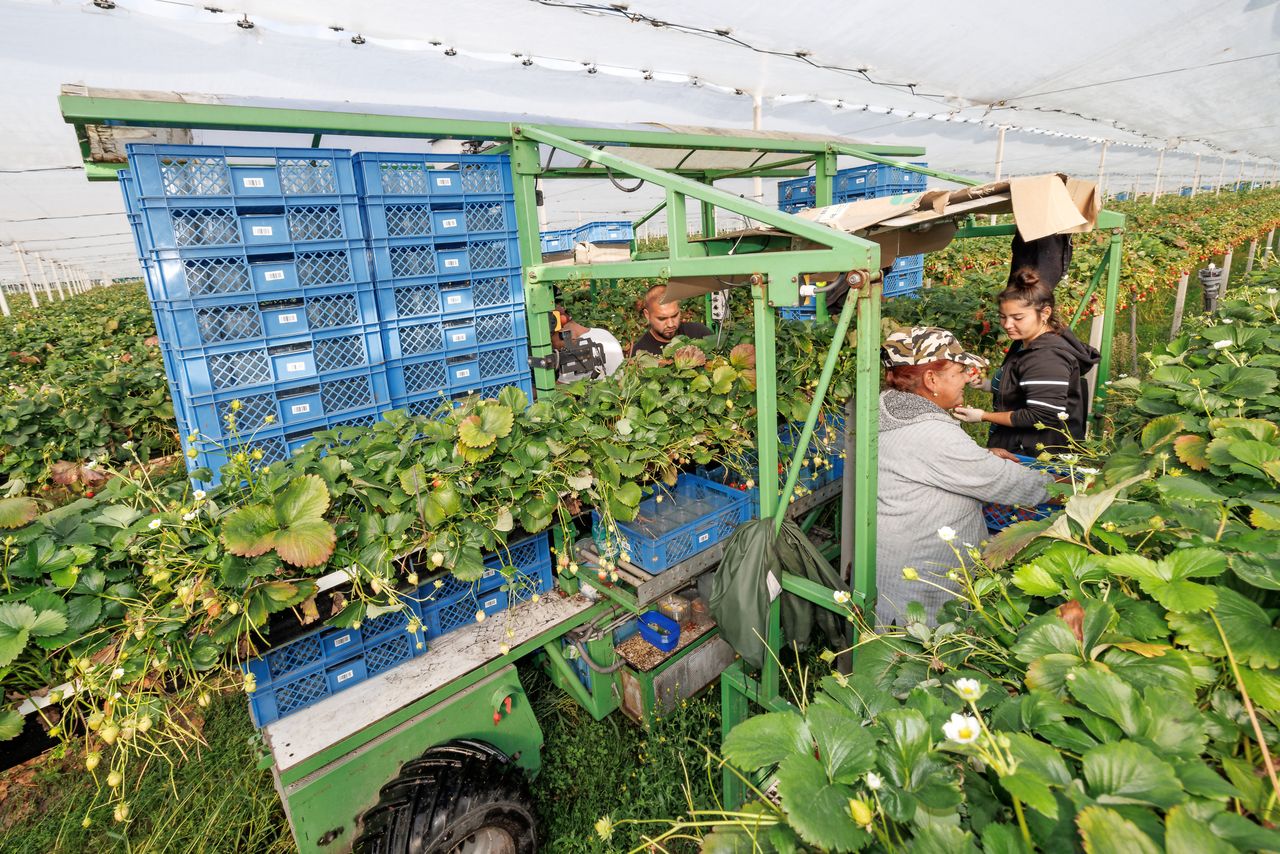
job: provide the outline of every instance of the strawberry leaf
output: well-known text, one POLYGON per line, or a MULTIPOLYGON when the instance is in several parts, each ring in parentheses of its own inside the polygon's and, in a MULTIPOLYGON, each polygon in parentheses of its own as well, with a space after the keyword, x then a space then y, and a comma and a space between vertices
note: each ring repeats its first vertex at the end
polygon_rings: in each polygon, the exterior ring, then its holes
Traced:
POLYGON ((336 534, 334 528, 327 522, 321 519, 304 519, 274 533, 274 549, 285 562, 301 567, 313 567, 323 565, 333 553, 336 542, 336 534))
POLYGON ((268 506, 256 504, 238 509, 227 516, 222 527, 222 540, 228 551, 241 557, 257 557, 272 550, 277 527, 276 516, 268 506))
POLYGON ((34 499, 24 496, 0 499, 0 529, 12 529, 24 526, 34 520, 40 511, 34 499))

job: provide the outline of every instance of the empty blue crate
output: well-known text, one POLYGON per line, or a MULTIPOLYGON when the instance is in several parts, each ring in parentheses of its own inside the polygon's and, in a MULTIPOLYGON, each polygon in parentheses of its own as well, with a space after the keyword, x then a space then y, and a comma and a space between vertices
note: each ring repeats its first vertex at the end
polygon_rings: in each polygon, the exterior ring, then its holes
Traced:
POLYGON ((778 207, 789 212, 813 206, 815 197, 815 179, 811 177, 784 180, 778 183, 778 207))
POLYGON ((244 392, 235 390, 175 401, 175 410, 180 411, 185 435, 196 431, 207 438, 228 434, 231 423, 241 435, 247 436, 266 428, 298 429, 309 426, 324 427, 335 417, 355 410, 384 409, 391 405, 385 374, 380 365, 330 373, 322 379, 277 385, 261 391, 244 392))
POLYGON ((171 198, 198 199, 229 199, 250 203, 269 202, 280 198, 331 197, 355 194, 356 188, 351 151, 345 150, 305 148, 233 147, 132 144, 127 149, 137 197, 144 200, 171 198))
POLYGON ((543 254, 553 254, 564 253, 572 250, 575 243, 574 229, 555 230, 543 231, 540 236, 541 242, 541 250, 543 254))
POLYGON ((381 339, 378 324, 359 327, 312 333, 285 343, 271 344, 267 342, 170 349, 175 383, 183 396, 188 398, 232 390, 318 378, 333 372, 374 365, 383 361, 381 339))
POLYGON ((255 691, 249 694, 250 710, 255 725, 260 727, 280 719, 391 669, 399 664, 425 652, 426 643, 421 630, 411 633, 401 630, 364 645, 362 649, 351 650, 353 656, 335 663, 324 661, 277 678, 265 685, 259 680, 255 691))
POLYGON ((391 203, 394 197, 412 196, 447 197, 486 195, 507 195, 513 193, 509 156, 503 155, 460 155, 362 152, 354 156, 358 190, 366 198, 366 204, 376 202, 391 203))
POLYGON ((312 199, 287 199, 279 206, 246 208, 229 201, 203 201, 167 199, 152 203, 144 202, 140 212, 145 244, 151 252, 162 252, 169 258, 176 252, 182 257, 209 257, 227 249, 262 252, 284 252, 303 251, 309 248, 334 248, 323 244, 362 239, 364 235, 356 196, 323 203, 312 199))
MULTIPOLYGON (((674 488, 656 484, 657 494, 641 502, 635 520, 617 523, 632 564, 650 573, 661 572, 728 538, 739 524, 748 520, 752 511, 747 496, 742 492, 704 478, 681 473, 674 488)), ((599 514, 593 510, 593 523, 599 522, 599 514)))
POLYGON ((314 250, 256 255, 235 250, 218 252, 194 258, 167 252, 163 257, 143 260, 149 297, 154 301, 177 301, 236 295, 281 293, 318 287, 371 283, 371 275, 363 241, 344 241, 314 250))
POLYGON ((384 288, 392 281, 446 282, 468 280, 474 276, 518 267, 520 263, 518 240, 513 232, 506 235, 480 235, 462 242, 438 243, 417 238, 388 238, 371 240, 374 280, 384 288))
POLYGON ((239 342, 291 338, 316 332, 378 323, 378 318, 373 287, 369 282, 267 294, 236 295, 193 301, 153 301, 160 339, 168 346, 181 349, 239 342))
POLYGON ((629 243, 633 237, 633 227, 630 221, 599 221, 585 224, 578 227, 573 232, 574 242, 586 242, 596 244, 619 243, 629 243))
POLYGON ((427 393, 469 391, 494 381, 517 377, 528 372, 528 347, 525 341, 475 347, 469 351, 450 354, 428 355, 388 360, 387 365, 388 382, 393 402, 396 406, 403 406, 409 397, 427 393))
MULTIPOLYGON (((982 508, 985 522, 989 532, 994 533, 1021 521, 1038 520, 1045 519, 1057 510, 1061 509, 1062 505, 1051 502, 1047 502, 1031 507, 1018 507, 1000 504, 984 503, 982 508)), ((1057 477, 1069 476, 1072 469, 1061 464, 1044 463, 1035 458, 1021 455, 1015 455, 1020 463, 1030 468, 1045 471, 1057 477)))
POLYGON ((922 267, 901 272, 888 273, 884 278, 883 287, 883 293, 884 297, 904 296, 918 292, 923 287, 923 269, 922 267))
POLYGON ((487 308, 512 307, 523 308, 523 295, 521 287, 521 272, 517 267, 512 269, 489 271, 462 281, 438 283, 434 282, 381 282, 376 287, 379 315, 383 321, 456 315, 487 308))
POLYGON ((479 234, 512 232, 516 229, 513 203, 506 198, 478 199, 451 198, 445 199, 430 199, 395 201, 365 201, 365 216, 370 238, 387 238, 402 237, 433 238, 441 242, 463 239, 479 234))
POLYGON ((483 345, 526 340, 527 334, 524 312, 507 309, 492 309, 484 312, 469 312, 441 319, 415 319, 386 322, 383 327, 385 353, 388 360, 427 354, 467 351, 483 345))

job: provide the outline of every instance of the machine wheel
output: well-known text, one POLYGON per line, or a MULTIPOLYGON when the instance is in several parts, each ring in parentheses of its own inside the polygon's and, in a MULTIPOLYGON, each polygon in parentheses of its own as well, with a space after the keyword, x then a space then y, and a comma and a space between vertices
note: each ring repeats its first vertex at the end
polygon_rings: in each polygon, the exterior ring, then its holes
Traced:
POLYGON ((528 783, 523 773, 505 754, 490 745, 478 741, 458 740, 431 748, 418 759, 404 765, 397 777, 381 788, 378 803, 362 817, 362 832, 353 845, 353 854, 534 854, 537 850, 537 830, 528 783))

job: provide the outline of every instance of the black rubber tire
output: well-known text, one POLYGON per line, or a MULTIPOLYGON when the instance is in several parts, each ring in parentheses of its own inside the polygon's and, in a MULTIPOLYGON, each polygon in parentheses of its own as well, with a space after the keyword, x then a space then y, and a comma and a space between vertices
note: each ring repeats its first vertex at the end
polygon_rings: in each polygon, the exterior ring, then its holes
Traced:
POLYGON ((523 771, 499 750, 481 741, 458 740, 431 748, 418 759, 405 764, 396 778, 381 788, 379 802, 361 818, 361 832, 353 847, 353 854, 450 854, 471 845, 476 854, 535 854, 537 850, 537 825, 528 783, 523 771))

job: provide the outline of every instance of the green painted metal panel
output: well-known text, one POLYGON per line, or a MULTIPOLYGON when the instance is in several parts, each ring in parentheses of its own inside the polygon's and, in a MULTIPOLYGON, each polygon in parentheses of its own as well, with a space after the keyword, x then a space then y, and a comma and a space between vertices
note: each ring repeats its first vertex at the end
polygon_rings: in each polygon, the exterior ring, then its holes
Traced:
POLYGON ((278 784, 300 853, 348 851, 357 831, 357 818, 376 803, 379 789, 397 775, 402 765, 422 755, 430 747, 460 738, 478 739, 496 746, 532 774, 540 768, 540 751, 544 737, 514 667, 509 666, 439 708, 429 710, 353 752, 345 754, 327 766, 293 784, 278 784), (513 699, 509 715, 501 704, 503 696, 513 699), (501 722, 493 720, 496 709, 503 708, 501 722))

